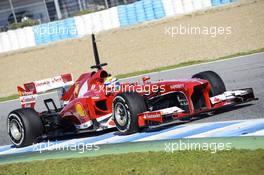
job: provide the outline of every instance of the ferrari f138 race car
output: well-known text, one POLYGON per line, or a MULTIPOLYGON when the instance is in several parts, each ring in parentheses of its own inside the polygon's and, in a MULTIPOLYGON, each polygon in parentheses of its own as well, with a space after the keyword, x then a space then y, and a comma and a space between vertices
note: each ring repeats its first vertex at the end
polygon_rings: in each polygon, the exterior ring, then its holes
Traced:
POLYGON ((234 105, 251 101, 256 100, 252 88, 226 91, 225 84, 218 74, 212 71, 206 71, 195 74, 192 78, 186 79, 151 82, 150 77, 143 77, 141 83, 136 82, 132 83, 120 83, 117 79, 112 77, 103 67, 106 63, 101 64, 94 35, 92 35, 92 42, 96 65, 90 68, 97 70, 83 74, 74 82, 71 74, 67 74, 44 80, 24 84, 24 87, 18 87, 18 91, 20 98, 22 108, 13 111, 9 114, 7 123, 8 133, 13 144, 17 147, 23 147, 46 139, 59 137, 68 134, 77 134, 85 132, 91 132, 103 130, 116 127, 121 134, 130 134, 141 131, 144 128, 150 128, 157 127, 187 118, 188 119, 220 109, 226 106, 234 105), (54 99, 44 99, 46 110, 38 112, 34 109, 38 95, 54 89, 58 90, 61 102, 59 106, 55 104, 54 99))

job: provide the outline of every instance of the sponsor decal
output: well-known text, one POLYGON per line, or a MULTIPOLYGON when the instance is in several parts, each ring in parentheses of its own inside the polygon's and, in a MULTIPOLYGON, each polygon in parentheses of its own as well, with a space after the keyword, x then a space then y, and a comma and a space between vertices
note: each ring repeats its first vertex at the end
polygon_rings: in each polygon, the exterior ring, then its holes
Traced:
POLYGON ((184 88, 184 84, 174 84, 176 85, 171 85, 170 88, 173 89, 180 89, 184 88))
POLYGON ((213 104, 221 102, 222 100, 216 97, 212 97, 214 98, 211 98, 211 101, 213 104))
POLYGON ((161 118, 161 116, 160 112, 157 112, 153 113, 148 113, 144 114, 144 119, 152 119, 161 118))
POLYGON ((80 88, 80 84, 78 83, 75 84, 74 95, 77 96, 78 96, 78 93, 80 88))
MULTIPOLYGON (((46 92, 46 91, 58 88, 63 87, 67 85, 72 85, 73 83, 74 82, 70 79, 72 78, 70 74, 68 75, 66 74, 62 76, 58 76, 51 78, 45 79, 43 80, 35 81, 32 83, 34 87, 35 88, 26 88, 29 89, 34 89, 38 93, 46 92)), ((24 86, 26 87, 26 83, 24 86)))
POLYGON ((35 84, 36 87, 48 85, 53 84, 59 82, 63 82, 63 78, 62 80, 61 76, 57 76, 59 77, 56 77, 44 80, 36 81, 35 84))
POLYGON ((86 112, 82 104, 80 103, 76 103, 75 106, 75 111, 82 117, 88 116, 86 114, 86 112))

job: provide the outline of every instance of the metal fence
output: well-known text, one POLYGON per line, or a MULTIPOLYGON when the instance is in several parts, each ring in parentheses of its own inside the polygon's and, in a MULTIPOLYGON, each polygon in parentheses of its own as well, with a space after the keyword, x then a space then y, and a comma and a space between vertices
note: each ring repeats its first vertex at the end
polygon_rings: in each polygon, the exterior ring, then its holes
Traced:
POLYGON ((9 29, 11 24, 15 23, 19 23, 26 19, 33 19, 39 23, 44 23, 61 19, 63 19, 77 15, 88 13, 101 10, 119 5, 127 4, 132 3, 139 0, 0 0, 0 31, 4 31, 9 29))

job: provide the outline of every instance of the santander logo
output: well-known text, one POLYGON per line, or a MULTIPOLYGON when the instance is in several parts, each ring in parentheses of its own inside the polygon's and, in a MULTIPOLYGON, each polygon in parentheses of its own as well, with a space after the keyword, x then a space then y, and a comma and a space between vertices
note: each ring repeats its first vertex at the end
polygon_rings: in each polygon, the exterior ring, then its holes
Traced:
POLYGON ((37 81, 35 85, 36 85, 36 87, 47 85, 52 84, 57 82, 61 82, 64 80, 60 77, 55 77, 52 79, 48 79, 40 81, 37 81))
POLYGON ((152 113, 148 114, 144 114, 144 118, 146 119, 150 119, 159 118, 161 117, 160 113, 152 113))

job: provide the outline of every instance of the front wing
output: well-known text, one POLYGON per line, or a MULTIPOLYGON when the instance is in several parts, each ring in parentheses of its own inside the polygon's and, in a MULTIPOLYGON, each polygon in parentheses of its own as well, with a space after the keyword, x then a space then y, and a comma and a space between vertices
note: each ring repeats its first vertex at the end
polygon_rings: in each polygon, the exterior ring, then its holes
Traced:
POLYGON ((208 113, 217 109, 228 106, 233 105, 235 105, 248 102, 250 101, 257 100, 257 98, 255 98, 254 93, 252 88, 245 88, 247 89, 242 89, 229 91, 223 92, 225 93, 210 98, 211 106, 193 113, 187 112, 180 108, 176 106, 159 110, 153 111, 149 111, 142 113, 138 115, 138 121, 139 127, 153 127, 171 123, 184 118, 190 118, 197 115, 204 113, 208 113))

